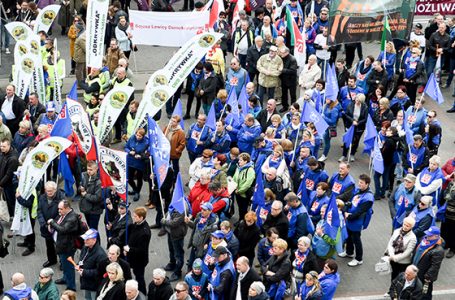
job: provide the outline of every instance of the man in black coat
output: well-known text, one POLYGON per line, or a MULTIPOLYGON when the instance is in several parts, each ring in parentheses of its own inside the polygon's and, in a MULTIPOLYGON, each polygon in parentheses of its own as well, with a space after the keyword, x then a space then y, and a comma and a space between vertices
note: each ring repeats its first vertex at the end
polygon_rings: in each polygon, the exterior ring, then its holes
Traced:
POLYGON ((368 76, 367 78, 367 82, 369 87, 368 93, 370 94, 374 92, 378 85, 383 85, 387 90, 388 82, 388 75, 386 69, 382 66, 382 62, 380 61, 374 61, 372 65, 372 70, 368 76))
POLYGON ((422 290, 423 286, 421 281, 417 276, 418 271, 417 267, 413 265, 409 265, 404 272, 401 273, 392 281, 389 292, 391 299, 409 299, 407 300, 415 299, 419 299, 422 295, 422 290))
POLYGON ((279 49, 279 55, 282 59, 283 63, 283 69, 280 75, 282 92, 282 107, 279 111, 280 113, 287 112, 289 108, 290 103, 296 102, 296 97, 297 75, 298 65, 296 60, 294 56, 290 54, 290 48, 284 47, 279 49), (288 92, 289 92, 291 100, 289 104, 288 100, 288 92))
POLYGON ((173 293, 173 289, 169 280, 166 276, 166 272, 162 269, 158 268, 153 270, 153 279, 150 283, 148 287, 148 295, 147 293, 148 300, 169 300, 173 293))
POLYGON ((87 295, 91 295, 89 299, 95 299, 97 290, 101 282, 103 273, 99 274, 98 270, 100 269, 99 266, 107 257, 106 252, 102 249, 100 245, 97 241, 98 236, 98 232, 94 229, 90 228, 81 236, 84 241, 84 246, 81 251, 80 258, 78 265, 77 272, 81 276, 80 281, 81 289, 85 291, 86 299, 88 298, 87 295))
MULTIPOLYGON (((119 246, 121 249, 124 245, 126 241, 120 238, 124 233, 126 229, 127 225, 131 223, 131 218, 130 213, 127 208, 126 202, 120 200, 118 204, 117 212, 112 222, 108 222, 105 226, 109 233, 108 238, 108 246, 115 245, 119 246)), ((113 214, 114 208, 112 203, 110 199, 108 203, 106 200, 108 211, 109 209, 109 214, 113 214)))
POLYGON ((99 262, 98 274, 100 278, 103 278, 105 273, 107 272, 106 267, 110 264, 114 262, 118 263, 121 267, 123 272, 123 276, 125 281, 132 279, 132 277, 130 265, 127 261, 121 258, 120 259, 121 250, 119 246, 115 245, 111 245, 108 249, 107 254, 107 258, 105 259, 100 263, 99 262))
POLYGON ((255 77, 259 74, 259 73, 256 67, 258 59, 263 55, 267 53, 267 51, 266 47, 263 47, 263 39, 260 35, 255 37, 254 41, 254 45, 250 46, 248 50, 247 51, 247 69, 250 79, 251 82, 253 82, 255 77))
POLYGON ((29 98, 28 97, 29 102, 26 107, 24 114, 25 116, 29 117, 32 124, 32 128, 34 127, 35 123, 40 115, 46 113, 46 109, 45 107, 39 100, 38 94, 33 92, 34 93, 30 93, 29 98))
POLYGON ((413 260, 413 264, 417 265, 418 271, 417 277, 423 282, 423 296, 421 300, 432 299, 433 284, 437 279, 444 255, 444 250, 442 246, 442 240, 440 237, 440 229, 436 226, 431 226, 425 233, 425 237, 417 247, 413 260))
POLYGON ((76 290, 75 275, 75 268, 67 259, 74 256, 75 250, 73 240, 78 231, 79 223, 77 214, 73 210, 67 200, 61 200, 58 205, 59 216, 54 219, 50 219, 47 221, 48 229, 53 236, 54 240, 56 240, 56 252, 62 265, 63 271, 63 278, 55 280, 56 284, 67 284, 67 289, 76 290))
POLYGON ((283 204, 281 201, 275 200, 272 204, 270 213, 267 216, 264 222, 262 227, 265 233, 271 227, 276 228, 279 233, 279 237, 286 239, 288 234, 289 226, 289 222, 287 217, 283 211, 283 204))
POLYGON ((234 281, 230 299, 233 300, 237 300, 248 299, 248 292, 251 285, 254 281, 262 281, 262 278, 258 274, 254 268, 250 268, 249 261, 248 257, 242 256, 237 259, 236 262, 237 276, 237 280, 234 281))
POLYGON ((6 88, 6 94, 0 98, 0 105, 1 111, 4 115, 6 120, 6 124, 9 128, 13 137, 17 131, 19 127, 19 123, 22 119, 25 108, 26 103, 20 98, 15 94, 15 87, 12 85, 8 85, 6 88))
POLYGON ((8 139, 4 139, 6 140, 0 141, 0 191, 4 190, 5 197, 8 207, 9 215, 14 217, 15 199, 15 194, 17 186, 17 183, 13 182, 14 173, 17 169, 19 165, 18 158, 18 154, 16 150, 11 147, 11 143, 8 139))
POLYGON ((58 215, 58 205, 60 201, 64 199, 64 193, 57 189, 57 185, 54 181, 49 181, 45 183, 45 192, 39 196, 38 203, 37 216, 40 228, 41 235, 45 240, 46 247, 47 261, 43 265, 44 268, 49 267, 57 263, 57 256, 55 247, 54 240, 51 233, 49 232, 47 224, 47 220, 51 219, 55 219, 58 215))
POLYGON ((268 99, 266 108, 261 110, 257 116, 256 118, 261 126, 261 131, 264 133, 269 126, 272 125, 271 116, 278 113, 276 109, 276 101, 273 99, 268 99))

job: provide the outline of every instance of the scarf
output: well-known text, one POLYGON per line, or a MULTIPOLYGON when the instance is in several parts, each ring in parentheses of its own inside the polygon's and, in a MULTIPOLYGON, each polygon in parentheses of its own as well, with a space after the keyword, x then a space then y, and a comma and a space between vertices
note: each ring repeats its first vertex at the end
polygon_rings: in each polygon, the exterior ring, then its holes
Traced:
POLYGON ((242 166, 238 166, 239 170, 240 173, 242 170, 243 170, 253 166, 253 163, 251 162, 246 163, 244 166, 240 167, 242 166))
POLYGON ((174 133, 175 132, 179 130, 181 130, 181 126, 179 125, 178 125, 174 128, 173 129, 170 125, 167 131, 166 132, 166 137, 170 142, 174 133))
POLYGON ((126 33, 126 31, 128 28, 129 27, 128 22, 123 26, 124 25, 121 25, 120 21, 117 25, 118 28, 122 31, 126 33))
POLYGON ((399 254, 404 252, 404 244, 403 240, 404 236, 405 235, 409 232, 405 232, 402 228, 397 238, 392 242, 392 246, 394 249, 395 254, 399 254))
POLYGON ((304 252, 298 251, 300 250, 295 251, 295 259, 294 261, 296 268, 297 271, 302 272, 307 256, 308 258, 309 249, 308 249, 304 252))
POLYGON ((428 241, 428 236, 425 236, 422 240, 417 249, 413 260, 413 264, 416 265, 417 265, 421 258, 430 250, 437 244, 441 244, 441 239, 429 240, 428 241))

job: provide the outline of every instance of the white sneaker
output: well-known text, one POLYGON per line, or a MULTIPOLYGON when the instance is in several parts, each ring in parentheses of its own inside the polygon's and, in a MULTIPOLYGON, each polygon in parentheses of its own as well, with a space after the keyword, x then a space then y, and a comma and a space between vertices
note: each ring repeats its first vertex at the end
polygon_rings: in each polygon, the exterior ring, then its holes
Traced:
POLYGON ((355 259, 351 260, 353 261, 348 262, 348 266, 353 267, 363 264, 363 261, 359 261, 355 259))
POLYGON ((345 156, 341 156, 338 160, 338 162, 342 162, 346 160, 346 157, 345 156))
POLYGON ((338 256, 343 258, 346 257, 354 258, 354 255, 350 255, 348 254, 344 251, 345 252, 338 253, 338 256))
POLYGON ((9 49, 10 48, 5 48, 5 52, 6 54, 10 54, 11 53, 9 49))
POLYGON ((323 162, 328 159, 327 158, 325 155, 322 155, 318 160, 318 161, 323 162))
POLYGON ((387 292, 382 296, 385 298, 389 298, 390 296, 391 295, 387 292))
POLYGON ((352 156, 351 155, 350 162, 355 162, 355 158, 356 157, 352 156))

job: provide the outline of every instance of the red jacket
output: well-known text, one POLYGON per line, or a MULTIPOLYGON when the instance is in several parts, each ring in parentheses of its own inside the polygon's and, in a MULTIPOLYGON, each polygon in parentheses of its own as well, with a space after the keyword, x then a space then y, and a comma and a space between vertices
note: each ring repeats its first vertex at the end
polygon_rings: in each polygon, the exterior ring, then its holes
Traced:
MULTIPOLYGON (((455 173, 455 158, 451 158, 453 159, 449 159, 441 168, 444 175, 445 176, 452 174, 454 171, 455 173)), ((445 180, 442 186, 442 189, 445 190, 448 185, 453 179, 453 177, 450 178, 445 180)))
POLYGON ((225 198, 230 198, 229 192, 228 192, 227 188, 225 188, 217 195, 212 195, 214 198, 219 199, 216 202, 212 203, 213 207, 213 213, 215 213, 217 214, 222 212, 226 206, 226 202, 220 199, 225 198))
POLYGON ((188 199, 191 204, 192 208, 192 213, 193 217, 197 217, 196 216, 201 210, 201 205, 206 202, 210 201, 211 194, 208 190, 208 184, 204 185, 202 185, 199 180, 190 191, 189 196, 188 194, 188 199))

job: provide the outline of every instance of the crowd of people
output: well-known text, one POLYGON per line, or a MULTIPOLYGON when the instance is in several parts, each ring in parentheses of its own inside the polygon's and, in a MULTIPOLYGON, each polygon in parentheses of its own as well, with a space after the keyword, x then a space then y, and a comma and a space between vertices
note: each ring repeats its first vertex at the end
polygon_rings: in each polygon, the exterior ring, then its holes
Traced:
MULTIPOLYGON (((59 170, 58 157, 51 165, 31 196, 25 200, 17 189, 22 166, 28 153, 49 136, 59 115, 54 101, 53 68, 57 68, 61 80, 68 75, 75 75, 94 129, 98 128, 99 107, 109 89, 134 85, 134 76, 129 66, 130 53, 139 50, 132 42, 128 17, 129 1, 115 1, 110 5, 105 41, 106 51, 102 68, 85 68, 86 43, 85 24, 87 1, 62 1, 58 19, 62 34, 70 39, 71 71, 66 75, 65 61, 55 49, 51 32, 39 31, 46 84, 46 100, 31 92, 23 99, 17 96, 15 86, 9 83, 0 99, 0 189, 12 222, 24 210, 33 230, 17 246, 25 248, 21 256, 36 255, 36 229, 45 241, 46 257, 34 288, 26 284, 34 279, 30 274, 14 273, 11 278, 11 288, 0 279, 0 294, 4 292, 4 299, 76 299, 77 281, 86 300, 121 299, 177 300, 224 299, 333 299, 342 275, 337 271, 344 258, 350 258, 346 265, 353 268, 363 265, 362 231, 369 227, 375 201, 387 199, 390 210, 390 226, 393 232, 385 249, 384 259, 391 275, 390 287, 385 296, 391 299, 431 299, 442 261, 454 257, 455 195, 455 156, 444 163, 438 153, 443 138, 437 110, 427 110, 421 92, 440 55, 445 82, 441 79, 441 88, 448 88, 452 82, 455 65, 455 20, 437 14, 427 27, 416 24, 408 41, 398 40, 389 41, 384 52, 375 57, 369 53, 364 57, 361 42, 344 45, 345 58, 339 58, 341 47, 328 44, 329 0, 290 1, 275 7, 272 0, 252 12, 249 1, 236 20, 233 15, 236 2, 228 2, 212 29, 224 35, 198 64, 163 109, 169 120, 156 113, 155 120, 164 119, 163 133, 170 143, 170 166, 160 188, 150 165, 149 139, 145 128, 133 128, 139 103, 132 94, 103 145, 127 152, 129 203, 122 200, 113 189, 102 189, 98 163, 85 157, 76 133, 68 137, 72 144, 65 152, 78 190, 72 195, 58 185, 59 170), (350 174, 370 119, 378 133, 375 139, 383 159, 383 171, 366 172, 355 178, 350 174), (156 228, 158 236, 167 236, 168 264, 153 270, 153 277, 147 286, 145 275, 152 232, 156 228), (286 8, 305 37, 307 60, 304 65, 298 65, 286 25, 286 8), (173 189, 180 172, 186 179, 188 205, 183 213, 171 205, 173 189), (344 145, 340 159, 330 156, 331 140, 342 136, 353 125, 354 131, 351 146, 344 145), (316 125, 301 118, 308 104, 330 125, 325 132, 318 132, 316 125), (237 114, 228 102, 233 93, 239 98, 246 95, 247 113, 237 114), (187 102, 184 116, 172 113, 179 98, 187 102), (338 170, 330 175, 325 168, 325 161, 338 159, 338 170), (207 124, 210 109, 215 109, 216 123, 214 130, 207 124), (336 213, 339 225, 334 235, 327 230, 336 213), (334 66, 336 83, 328 82, 328 68, 334 66), (180 168, 180 159, 187 154, 191 165, 180 168), (154 224, 148 224, 147 214, 156 208, 154 224), (180 123, 195 118, 186 133, 180 123), (258 200, 258 184, 263 186, 263 196, 258 200), (56 285, 64 285, 67 289, 61 294, 56 285), (106 231, 106 240, 102 240, 100 230, 106 231), (329 91, 335 83, 339 92, 329 91), (360 60, 354 64, 356 50, 360 60)), ((33 28, 38 10, 53 1, 2 1, 7 19, 24 22, 33 28)), ((1 226, 0 254, 4 252, 15 232, 1 226)), ((202 10, 204 3, 185 0, 183 10, 202 10)), ((7 20, 2 18, 3 48, 9 54, 9 38, 4 26, 7 20)), ((455 112, 455 104, 447 113, 455 112)))

